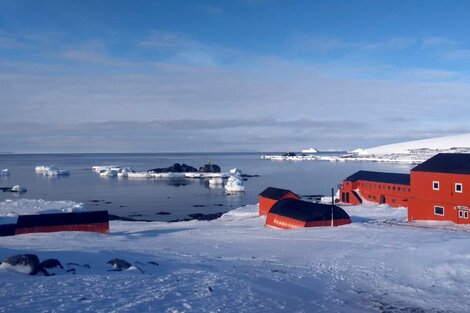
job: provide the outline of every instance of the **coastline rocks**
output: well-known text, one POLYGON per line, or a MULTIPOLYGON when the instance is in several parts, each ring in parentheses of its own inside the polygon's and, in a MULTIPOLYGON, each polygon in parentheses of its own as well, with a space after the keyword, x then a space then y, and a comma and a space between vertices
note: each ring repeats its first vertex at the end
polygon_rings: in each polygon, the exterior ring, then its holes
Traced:
POLYGON ((184 164, 175 163, 174 165, 166 168, 156 168, 148 170, 147 172, 160 173, 167 173, 174 172, 178 173, 189 172, 197 172, 197 169, 191 166, 184 164))
POLYGON ((221 168, 217 165, 215 164, 211 164, 210 162, 199 168, 199 172, 208 173, 219 173, 221 172, 221 168))
POLYGON ((33 254, 25 254, 23 255, 16 255, 7 257, 1 262, 0 268, 10 269, 14 271, 30 275, 35 275, 39 273, 43 273, 46 277, 51 275, 43 268, 39 262, 39 258, 33 254))

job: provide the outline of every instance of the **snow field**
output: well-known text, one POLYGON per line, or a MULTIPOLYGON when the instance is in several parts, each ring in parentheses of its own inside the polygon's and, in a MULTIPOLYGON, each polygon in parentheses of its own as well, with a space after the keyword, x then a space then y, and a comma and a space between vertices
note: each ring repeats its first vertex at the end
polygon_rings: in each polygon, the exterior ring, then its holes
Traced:
POLYGON ((5 287, 0 289, 0 312, 221 312, 468 312, 470 307, 470 227, 446 225, 437 228, 433 223, 406 224, 406 209, 394 209, 384 205, 365 204, 361 206, 343 206, 352 218, 353 224, 333 228, 325 227, 284 231, 264 227, 264 217, 258 217, 257 205, 243 207, 227 213, 217 220, 168 223, 155 223, 111 221, 111 235, 69 232, 2 237, 0 245, 0 258, 20 253, 36 253, 40 259, 57 258, 64 264, 65 270, 56 270, 56 277, 31 276, 0 269, 0 283, 5 287), (134 271, 115 272, 106 262, 113 258, 121 258, 141 268, 145 273, 134 271), (75 268, 76 275, 66 271, 75 268), (81 265, 65 265, 76 262, 81 265), (147 262, 158 262, 158 266, 147 262))

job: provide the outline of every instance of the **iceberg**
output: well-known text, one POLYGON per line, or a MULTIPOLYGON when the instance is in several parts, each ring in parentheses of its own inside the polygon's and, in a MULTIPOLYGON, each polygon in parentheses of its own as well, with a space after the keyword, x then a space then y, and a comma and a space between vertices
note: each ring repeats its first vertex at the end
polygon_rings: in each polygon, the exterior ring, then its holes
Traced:
POLYGON ((233 192, 237 193, 246 191, 245 190, 245 186, 243 184, 243 180, 237 175, 231 175, 228 180, 224 188, 227 193, 233 192))
POLYGON ((24 193, 28 190, 24 187, 19 185, 16 185, 12 187, 11 190, 13 192, 20 193, 24 193))
POLYGON ((303 150, 300 152, 305 153, 318 153, 318 150, 314 148, 310 148, 308 149, 303 150))
POLYGON ((2 169, 0 172, 0 176, 9 176, 10 174, 9 170, 7 169, 2 169))
POLYGON ((36 173, 45 175, 46 176, 65 176, 70 174, 71 173, 67 170, 60 167, 54 165, 48 166, 40 165, 42 166, 36 166, 35 169, 36 173))

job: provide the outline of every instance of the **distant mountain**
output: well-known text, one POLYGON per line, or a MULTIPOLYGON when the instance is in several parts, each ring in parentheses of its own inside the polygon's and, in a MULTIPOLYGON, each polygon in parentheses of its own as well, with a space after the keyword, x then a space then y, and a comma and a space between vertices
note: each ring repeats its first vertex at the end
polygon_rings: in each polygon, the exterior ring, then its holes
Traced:
POLYGON ((454 149, 458 151, 462 150, 470 152, 470 133, 466 133, 457 135, 425 139, 392 144, 379 146, 367 149, 358 149, 353 151, 361 155, 382 154, 407 154, 415 152, 419 150, 449 150, 453 148, 464 148, 462 149, 454 149))

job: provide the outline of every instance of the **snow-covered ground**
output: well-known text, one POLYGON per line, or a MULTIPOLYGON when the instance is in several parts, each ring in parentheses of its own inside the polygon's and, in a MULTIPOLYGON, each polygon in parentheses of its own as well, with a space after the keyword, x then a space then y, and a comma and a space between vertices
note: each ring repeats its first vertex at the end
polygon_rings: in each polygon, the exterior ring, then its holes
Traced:
POLYGON ((319 160, 336 162, 341 161, 367 161, 378 162, 419 164, 439 153, 470 153, 470 133, 456 135, 425 139, 386 145, 366 149, 360 148, 356 149, 345 155, 297 155, 293 156, 285 155, 264 155, 260 157, 264 159, 275 160, 301 161, 310 160, 319 160))
MULTIPOLYGON (((354 223, 346 226, 302 229, 285 231, 264 227, 264 217, 258 217, 257 205, 240 208, 227 213, 217 220, 170 223, 155 222, 151 223, 112 221, 110 235, 73 232, 30 234, 0 238, 0 258, 22 253, 35 253, 41 259, 58 258, 66 268, 56 271, 56 277, 32 276, 0 269, 0 312, 470 312, 470 227, 426 223, 410 225, 406 224, 406 209, 395 209, 382 205, 366 204, 362 206, 345 206, 354 223), (113 268, 106 262, 115 258, 124 259, 145 271, 109 271, 113 268)), ((2 204, 5 213, 9 204, 2 204)), ((44 209, 38 201, 38 210, 44 209)))

